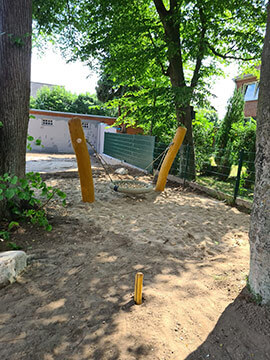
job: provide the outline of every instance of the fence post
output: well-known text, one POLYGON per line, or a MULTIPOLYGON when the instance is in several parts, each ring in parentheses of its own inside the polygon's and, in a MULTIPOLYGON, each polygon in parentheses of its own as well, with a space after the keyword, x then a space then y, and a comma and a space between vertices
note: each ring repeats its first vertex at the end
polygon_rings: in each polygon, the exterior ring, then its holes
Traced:
POLYGON ((187 176, 186 177, 187 173, 187 172, 189 164, 189 163, 190 147, 188 143, 186 146, 186 161, 184 175, 184 180, 186 180, 187 176))
POLYGON ((234 193, 233 204, 235 204, 238 195, 240 184, 241 174, 243 162, 243 158, 244 154, 243 150, 241 150, 239 155, 238 168, 237 176, 235 186, 234 193))

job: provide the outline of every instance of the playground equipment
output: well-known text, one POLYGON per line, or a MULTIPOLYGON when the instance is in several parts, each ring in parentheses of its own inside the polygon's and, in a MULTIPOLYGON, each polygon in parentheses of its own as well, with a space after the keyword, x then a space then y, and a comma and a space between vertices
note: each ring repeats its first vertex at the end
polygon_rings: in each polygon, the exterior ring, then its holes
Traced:
POLYGON ((83 202, 89 202, 91 203, 95 201, 94 188, 92 173, 91 162, 88 150, 86 143, 84 132, 82 127, 80 118, 75 117, 68 122, 71 139, 72 143, 76 156, 81 187, 82 198, 83 202))
POLYGON ((153 184, 146 183, 135 179, 131 180, 122 179, 114 180, 110 175, 110 171, 108 171, 109 165, 97 152, 93 145, 85 138, 80 118, 72 118, 69 122, 69 128, 73 147, 76 155, 81 186, 82 198, 84 202, 94 202, 94 189, 90 158, 86 143, 93 149, 96 155, 97 159, 101 164, 110 180, 110 187, 115 191, 135 195, 148 193, 154 190, 158 192, 164 191, 167 179, 167 177, 175 157, 184 139, 187 130, 183 127, 178 127, 177 131, 171 144, 156 158, 143 170, 145 170, 161 157, 157 172, 161 164, 161 166, 155 190, 153 184))
POLYGON ((177 154, 184 139, 187 129, 184 127, 178 127, 177 131, 175 135, 172 143, 169 149, 163 162, 161 167, 156 185, 155 191, 159 192, 164 191, 167 179, 168 174, 175 158, 177 154))

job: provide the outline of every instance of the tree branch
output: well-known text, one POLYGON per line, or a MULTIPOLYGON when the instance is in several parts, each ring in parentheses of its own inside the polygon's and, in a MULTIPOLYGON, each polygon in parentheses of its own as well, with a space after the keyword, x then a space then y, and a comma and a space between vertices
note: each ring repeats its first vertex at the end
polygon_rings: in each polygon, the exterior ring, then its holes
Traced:
POLYGON ((206 23, 202 9, 200 7, 199 12, 200 18, 202 26, 201 30, 199 47, 198 52, 196 63, 193 75, 191 82, 191 88, 197 87, 196 86, 199 79, 199 72, 202 64, 202 60, 204 56, 204 52, 205 36, 207 28, 206 27, 206 23))
MULTIPOLYGON (((157 60, 161 67, 161 68, 163 75, 168 76, 168 70, 165 70, 164 66, 158 56, 157 55, 157 60)), ((157 50, 157 47, 156 46, 153 38, 149 28, 148 27, 148 32, 150 40, 155 50, 157 50)))
POLYGON ((228 55, 227 56, 228 52, 226 54, 222 54, 215 50, 214 47, 209 44, 209 42, 207 42, 207 44, 209 48, 212 52, 216 56, 226 60, 227 59, 239 60, 244 61, 249 61, 257 59, 259 57, 255 56, 250 58, 236 57, 238 56, 228 55))
POLYGON ((161 19, 163 22, 163 20, 168 13, 169 13, 166 9, 162 0, 153 0, 156 8, 161 19))
POLYGON ((176 6, 177 8, 177 0, 170 0, 170 11, 174 9, 176 6))

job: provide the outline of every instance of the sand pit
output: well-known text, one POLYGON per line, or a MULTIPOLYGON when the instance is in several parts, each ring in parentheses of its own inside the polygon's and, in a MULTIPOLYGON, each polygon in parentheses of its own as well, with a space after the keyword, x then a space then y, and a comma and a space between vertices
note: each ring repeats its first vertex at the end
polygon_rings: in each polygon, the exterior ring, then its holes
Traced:
MULTIPOLYGON (((67 193, 67 208, 61 208, 57 202, 50 205, 49 212, 54 227, 51 233, 40 232, 31 227, 21 228, 14 235, 14 241, 21 244, 31 257, 31 264, 16 284, 0 290, 1 316, 0 339, 1 359, 39 359, 50 360, 119 359, 123 360, 140 359, 162 360, 173 359, 270 359, 270 320, 266 309, 253 303, 245 290, 249 256, 248 238, 249 216, 220 202, 178 187, 170 187, 160 195, 154 193, 135 198, 111 190, 102 170, 97 168, 93 171, 95 177, 96 201, 92 204, 82 204, 78 179, 75 173, 67 173, 47 178, 47 183, 58 186, 67 193), (132 298, 135 271, 144 272, 144 303, 139 306, 134 305, 132 298)), ((140 180, 148 180, 146 176, 139 176, 140 180)))

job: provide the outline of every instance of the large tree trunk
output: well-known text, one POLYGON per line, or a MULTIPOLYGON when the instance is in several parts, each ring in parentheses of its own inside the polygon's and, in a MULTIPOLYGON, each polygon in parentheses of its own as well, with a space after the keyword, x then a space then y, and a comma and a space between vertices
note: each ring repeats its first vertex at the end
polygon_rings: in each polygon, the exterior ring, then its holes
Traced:
POLYGON ((270 91, 270 6, 268 2, 268 12, 267 25, 262 58, 260 85, 260 89, 258 102, 257 121, 256 154, 255 166, 256 170, 256 177, 253 206, 251 218, 250 233, 250 265, 249 282, 252 292, 261 297, 263 303, 270 303, 270 103, 269 99, 270 91))
MULTIPOLYGON (((167 71, 175 96, 176 115, 179 127, 182 123, 187 128, 187 132, 182 146, 180 152, 181 156, 180 163, 180 176, 185 177, 191 180, 195 179, 195 159, 193 138, 192 131, 192 123, 190 102, 192 94, 192 89, 186 85, 183 66, 182 55, 182 50, 180 38, 180 24, 175 20, 179 17, 175 16, 179 10, 176 2, 171 2, 170 10, 167 11, 162 0, 153 0, 164 28, 165 38, 168 49, 167 54, 169 66, 167 71)), ((199 67, 196 71, 199 72, 199 67)))
POLYGON ((25 172, 25 159, 28 123, 29 119, 30 77, 31 55, 32 9, 32 0, 0 0, 0 120, 3 124, 0 130, 0 175, 7 173, 14 174, 20 177, 24 176, 25 172))

